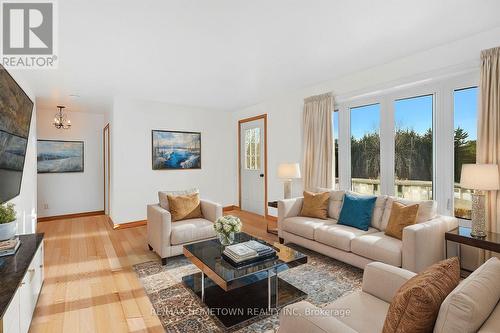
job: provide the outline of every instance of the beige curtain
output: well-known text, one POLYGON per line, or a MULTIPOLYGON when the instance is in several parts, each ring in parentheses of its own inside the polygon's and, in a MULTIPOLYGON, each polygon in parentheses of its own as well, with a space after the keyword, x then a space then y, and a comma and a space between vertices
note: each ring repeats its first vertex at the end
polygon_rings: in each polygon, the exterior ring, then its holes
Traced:
MULTIPOLYGON (((481 51, 480 86, 480 92, 477 147, 477 163, 500 164, 500 47, 481 51)), ((500 232, 500 196, 498 191, 488 191, 487 222, 487 230, 494 232, 500 232)))
POLYGON ((304 169, 303 173, 304 181, 304 189, 309 190, 314 190, 318 187, 333 188, 334 166, 334 152, 332 126, 333 97, 331 93, 309 97, 304 100, 303 125, 303 129, 304 169))

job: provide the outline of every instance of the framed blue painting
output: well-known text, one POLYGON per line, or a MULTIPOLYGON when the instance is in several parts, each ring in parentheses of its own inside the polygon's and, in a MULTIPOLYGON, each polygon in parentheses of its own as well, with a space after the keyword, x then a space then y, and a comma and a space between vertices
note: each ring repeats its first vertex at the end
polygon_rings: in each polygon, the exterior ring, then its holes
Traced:
POLYGON ((61 173, 84 172, 84 141, 70 141, 48 140, 38 140, 37 145, 37 167, 38 173, 61 173))
POLYGON ((197 169, 201 169, 201 132, 195 132, 171 131, 157 130, 152 130, 152 170, 176 170, 197 169))

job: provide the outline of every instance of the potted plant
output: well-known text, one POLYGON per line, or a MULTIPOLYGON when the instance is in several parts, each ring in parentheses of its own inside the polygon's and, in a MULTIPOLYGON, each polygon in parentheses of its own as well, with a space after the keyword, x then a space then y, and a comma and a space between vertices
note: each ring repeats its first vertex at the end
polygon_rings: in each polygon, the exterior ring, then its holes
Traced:
POLYGON ((14 237, 16 233, 16 213, 14 209, 15 205, 11 203, 9 204, 0 204, 0 241, 8 240, 14 237))
POLYGON ((236 233, 241 231, 242 224, 240 219, 238 217, 227 215, 228 216, 223 216, 218 219, 214 224, 214 228, 222 245, 229 245, 233 243, 235 234, 236 233))

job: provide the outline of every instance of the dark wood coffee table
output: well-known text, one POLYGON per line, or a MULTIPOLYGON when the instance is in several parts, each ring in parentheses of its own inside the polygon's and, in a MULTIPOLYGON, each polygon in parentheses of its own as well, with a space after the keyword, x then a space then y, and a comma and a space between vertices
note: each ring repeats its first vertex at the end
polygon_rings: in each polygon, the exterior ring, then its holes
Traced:
MULTIPOLYGON (((275 314, 277 309, 305 298, 307 294, 278 277, 278 273, 287 269, 307 263, 307 256, 293 249, 281 244, 268 245, 273 246, 277 252, 278 258, 255 263, 239 268, 232 266, 221 257, 224 248, 217 239, 213 239, 183 246, 183 252, 186 257, 202 271, 202 272, 183 277, 184 284, 194 292, 226 328, 242 323, 258 316, 275 314)), ((264 242, 245 233, 237 233, 235 237, 235 243, 245 242, 252 239, 264 242)))

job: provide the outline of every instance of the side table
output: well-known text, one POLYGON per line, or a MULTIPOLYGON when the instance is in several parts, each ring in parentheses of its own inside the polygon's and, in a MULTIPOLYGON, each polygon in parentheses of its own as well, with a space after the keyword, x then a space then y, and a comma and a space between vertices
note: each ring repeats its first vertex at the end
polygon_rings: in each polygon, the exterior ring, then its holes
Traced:
MULTIPOLYGON (((268 207, 276 208, 277 210, 278 206, 278 201, 269 201, 268 203, 268 207)), ((278 234, 278 230, 274 228, 269 228, 269 223, 267 226, 267 232, 270 233, 277 235, 278 234)))
POLYGON ((277 210, 278 206, 278 201, 269 201, 268 204, 269 207, 276 208, 277 210))
MULTIPOLYGON (((448 258, 448 253, 447 246, 449 241, 473 247, 498 253, 500 253, 500 233, 487 232, 485 237, 479 238, 471 236, 471 228, 463 227, 458 227, 445 233, 445 248, 446 258, 448 258)), ((460 246, 458 246, 458 257, 461 261, 461 255, 460 246)), ((465 269, 461 269, 470 273, 471 271, 465 269)))

